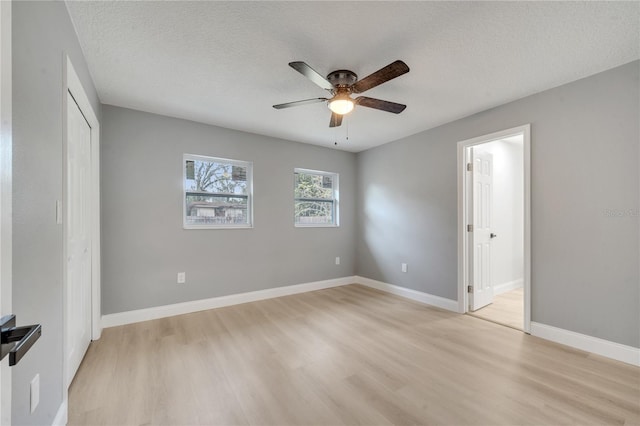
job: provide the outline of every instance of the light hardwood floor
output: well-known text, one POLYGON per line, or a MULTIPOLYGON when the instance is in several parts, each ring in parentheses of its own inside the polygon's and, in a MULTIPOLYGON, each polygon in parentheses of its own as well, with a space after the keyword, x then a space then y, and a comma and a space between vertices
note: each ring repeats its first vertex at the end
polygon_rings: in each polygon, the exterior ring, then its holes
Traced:
POLYGON ((491 321, 517 329, 522 330, 524 322, 524 292, 523 288, 518 288, 501 294, 494 297, 493 303, 474 312, 469 312, 469 314, 477 317, 491 321))
POLYGON ((565 347, 486 321, 437 309, 357 285, 352 285, 106 329, 99 341, 92 343, 71 387, 69 397, 69 425, 205 424, 209 425, 414 424, 479 425, 640 424, 640 368, 565 347))

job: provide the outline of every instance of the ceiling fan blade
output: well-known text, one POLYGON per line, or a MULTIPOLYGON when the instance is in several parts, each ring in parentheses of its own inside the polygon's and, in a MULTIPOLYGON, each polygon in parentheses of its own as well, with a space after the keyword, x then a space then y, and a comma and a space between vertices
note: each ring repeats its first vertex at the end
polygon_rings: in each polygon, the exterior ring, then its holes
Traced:
POLYGON ((330 123, 329 127, 336 127, 341 126, 343 115, 340 115, 332 112, 330 123))
POLYGON ((326 98, 313 98, 311 99, 297 101, 286 103, 281 104, 273 105, 273 108, 277 109, 281 109, 293 107, 310 104, 322 102, 329 100, 326 98))
POLYGON ((356 104, 362 106, 376 109, 397 114, 401 113, 406 107, 406 105, 378 99, 361 96, 355 99, 356 104))
POLYGON ((401 60, 398 60, 390 64, 364 78, 355 83, 351 88, 353 93, 361 93, 406 73, 411 69, 401 60))
POLYGON ((313 82, 314 83, 324 89, 329 90, 333 90, 334 88, 332 84, 317 72, 304 62, 299 61, 289 63, 289 67, 290 66, 313 82))

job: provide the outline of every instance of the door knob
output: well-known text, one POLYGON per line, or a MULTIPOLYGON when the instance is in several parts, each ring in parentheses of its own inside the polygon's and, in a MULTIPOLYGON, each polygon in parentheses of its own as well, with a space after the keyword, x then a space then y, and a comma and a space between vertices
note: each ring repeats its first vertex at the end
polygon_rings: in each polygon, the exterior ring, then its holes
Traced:
POLYGON ((490 238, 496 238, 497 236, 497 234, 493 233, 491 233, 490 236, 490 238))
POLYGON ((40 337, 42 332, 40 324, 21 327, 15 327, 16 319, 15 315, 8 315, 0 318, 1 340, 1 348, 0 359, 4 358, 7 354, 10 356, 9 365, 12 366, 17 364, 20 360, 40 337))

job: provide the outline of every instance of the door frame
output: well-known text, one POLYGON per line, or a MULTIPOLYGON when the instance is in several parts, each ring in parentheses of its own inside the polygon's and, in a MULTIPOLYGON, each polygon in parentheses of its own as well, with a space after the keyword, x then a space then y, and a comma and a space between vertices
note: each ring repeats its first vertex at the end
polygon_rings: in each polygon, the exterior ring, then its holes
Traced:
MULTIPOLYGON (((0 171, 0 304, 0 312, 3 316, 12 312, 12 43, 11 39, 12 29, 12 1, 0 1, 0 171)), ((12 384, 11 370, 7 359, 0 364, 0 425, 11 424, 11 406, 12 384)))
POLYGON ((457 145, 458 211, 458 313, 468 313, 469 298, 466 290, 468 283, 468 260, 469 255, 466 225, 469 221, 468 214, 468 201, 466 196, 468 188, 466 176, 466 165, 469 161, 467 148, 489 142, 517 135, 523 135, 524 209, 524 314, 523 332, 530 334, 531 330, 531 203, 530 146, 531 142, 530 131, 530 123, 520 126, 461 141, 457 145))
POLYGON ((68 335, 67 331, 68 319, 67 293, 68 283, 67 259, 68 255, 68 239, 66 226, 67 216, 66 201, 68 196, 67 189, 67 180, 68 166, 67 161, 68 143, 67 114, 68 100, 67 91, 72 96, 90 126, 91 144, 91 177, 90 190, 92 195, 91 202, 91 327, 91 340, 99 340, 102 331, 101 320, 101 306, 100 297, 101 293, 100 270, 100 176, 99 161, 100 147, 99 143, 100 133, 99 121, 69 57, 65 53, 63 61, 63 132, 63 196, 61 221, 63 225, 63 334, 63 393, 65 401, 68 392, 67 375, 69 370, 67 349, 68 335))

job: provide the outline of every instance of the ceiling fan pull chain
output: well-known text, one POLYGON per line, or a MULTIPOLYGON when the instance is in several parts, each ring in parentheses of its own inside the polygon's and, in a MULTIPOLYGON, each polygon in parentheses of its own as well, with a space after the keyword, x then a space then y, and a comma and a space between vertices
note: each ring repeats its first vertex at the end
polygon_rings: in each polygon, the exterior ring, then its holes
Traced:
POLYGON ((346 123, 346 141, 350 140, 349 139, 349 124, 350 120, 348 116, 347 118, 346 123))

